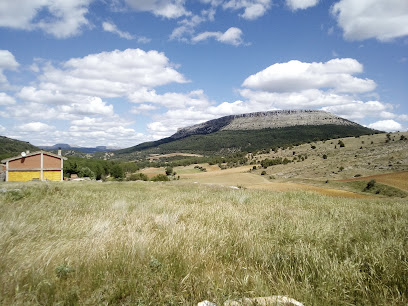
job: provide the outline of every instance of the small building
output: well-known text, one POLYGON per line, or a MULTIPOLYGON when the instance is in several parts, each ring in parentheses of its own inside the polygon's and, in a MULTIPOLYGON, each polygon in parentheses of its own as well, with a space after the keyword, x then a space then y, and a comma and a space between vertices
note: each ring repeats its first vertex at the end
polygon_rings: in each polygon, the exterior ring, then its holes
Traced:
POLYGON ((5 164, 6 181, 29 181, 36 180, 43 181, 47 180, 54 181, 63 181, 63 161, 68 159, 65 157, 61 156, 61 151, 58 151, 58 155, 43 151, 38 151, 32 153, 26 152, 20 153, 22 155, 2 160, 1 162, 5 164))

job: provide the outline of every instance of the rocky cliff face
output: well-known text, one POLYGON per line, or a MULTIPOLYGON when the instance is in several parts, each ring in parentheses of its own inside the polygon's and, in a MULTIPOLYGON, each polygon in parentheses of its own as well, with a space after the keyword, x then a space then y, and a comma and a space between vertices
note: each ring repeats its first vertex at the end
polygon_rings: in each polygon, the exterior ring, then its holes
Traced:
POLYGON ((303 125, 325 125, 330 124, 352 126, 358 126, 358 124, 324 111, 314 110, 281 110, 279 111, 260 112, 237 115, 227 116, 212 120, 192 126, 180 129, 178 132, 171 136, 171 138, 176 139, 182 138, 193 135, 202 134, 208 134, 224 130, 257 130, 269 128, 278 128, 303 125))

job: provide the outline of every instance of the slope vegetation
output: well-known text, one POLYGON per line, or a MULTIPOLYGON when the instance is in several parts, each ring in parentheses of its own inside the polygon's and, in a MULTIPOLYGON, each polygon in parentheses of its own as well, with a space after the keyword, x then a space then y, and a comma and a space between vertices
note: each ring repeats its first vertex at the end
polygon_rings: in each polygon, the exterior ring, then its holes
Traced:
POLYGON ((374 133, 376 131, 357 125, 342 125, 328 124, 323 127, 318 125, 296 126, 277 128, 270 128, 258 130, 222 130, 207 134, 196 134, 187 136, 183 138, 177 138, 169 137, 156 141, 143 143, 133 147, 114 152, 118 155, 132 154, 137 156, 139 151, 149 154, 166 154, 174 152, 179 152, 205 154, 224 153, 245 151, 247 152, 274 147, 294 145, 316 140, 327 139, 351 136, 357 136, 374 133))
POLYGON ((34 146, 27 142, 21 141, 3 136, 0 136, 0 160, 6 158, 16 155, 17 155, 24 151, 31 150, 29 151, 34 151, 39 150, 39 148, 34 146))

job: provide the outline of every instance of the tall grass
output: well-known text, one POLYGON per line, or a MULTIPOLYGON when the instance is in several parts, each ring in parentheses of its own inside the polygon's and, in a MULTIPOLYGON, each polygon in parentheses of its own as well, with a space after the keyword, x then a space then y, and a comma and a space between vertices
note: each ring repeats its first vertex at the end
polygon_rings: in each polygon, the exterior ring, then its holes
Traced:
POLYGON ((185 184, 180 183, 123 182, 123 183, 5 184, 1 187, 21 190, 0 193, 0 304, 48 304, 85 305, 108 304, 157 305, 195 304, 205 299, 220 303, 230 298, 278 295, 288 295, 308 305, 404 305, 408 303, 408 202, 404 200, 365 200, 333 198, 303 192, 287 193, 241 190, 185 184))

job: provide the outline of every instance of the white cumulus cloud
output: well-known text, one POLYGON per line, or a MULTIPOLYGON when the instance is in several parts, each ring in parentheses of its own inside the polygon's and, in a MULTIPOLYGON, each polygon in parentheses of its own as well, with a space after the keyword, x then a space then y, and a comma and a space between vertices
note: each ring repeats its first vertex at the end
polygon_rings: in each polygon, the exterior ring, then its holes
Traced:
POLYGON ((58 38, 65 38, 79 34, 83 26, 90 25, 85 16, 88 12, 88 7, 93 0, 20 0, 18 1, 0 1, 0 26, 25 30, 34 30, 39 29, 58 38))
POLYGON ((0 106, 11 105, 16 104, 16 102, 14 98, 6 94, 7 93, 0 92, 0 106))
POLYGON ((304 9, 315 6, 318 4, 319 0, 286 0, 286 4, 293 10, 304 9))
POLYGON ((223 9, 240 10, 245 10, 240 16, 248 20, 254 20, 264 15, 271 6, 272 0, 229 0, 223 4, 223 9))
POLYGON ((206 40, 210 38, 213 38, 220 42, 237 46, 242 45, 243 41, 242 37, 243 33, 241 29, 234 27, 232 27, 223 33, 221 32, 204 32, 197 35, 192 38, 192 42, 196 42, 195 43, 206 40))
POLYGON ((5 71, 3 70, 15 70, 19 67, 19 63, 16 61, 14 56, 10 51, 6 50, 0 50, 0 88, 9 88, 10 86, 8 81, 6 77, 3 72, 5 71))
POLYGON ((280 63, 272 65, 265 69, 249 77, 243 82, 243 86, 255 89, 273 92, 287 92, 300 91, 309 89, 330 88, 337 92, 350 92, 348 93, 368 92, 374 90, 376 86, 374 81, 367 79, 354 78, 353 74, 360 73, 363 71, 363 67, 356 59, 346 58, 342 59, 334 59, 324 63, 320 62, 306 63, 295 60, 285 63, 280 63))
POLYGON ((402 129, 402 125, 399 123, 393 120, 381 120, 368 125, 369 128, 375 129, 377 130, 390 132, 401 131, 402 129))
POLYGON ((142 88, 150 88, 174 82, 179 83, 187 82, 183 75, 176 71, 165 55, 154 50, 146 52, 140 49, 129 49, 122 51, 118 50, 89 55, 82 58, 73 58, 62 64, 60 69, 52 66, 48 66, 44 68, 44 73, 40 77, 40 89, 63 93, 72 93, 92 96, 107 97, 117 97, 129 95, 142 88))
POLYGON ((363 40, 373 38, 383 41, 387 41, 408 35, 408 0, 386 0, 341 0, 333 5, 331 11, 337 20, 338 25, 343 29, 344 37, 349 40, 363 40))
POLYGON ((135 10, 140 11, 150 12, 157 16, 169 18, 178 18, 184 15, 188 15, 191 13, 186 10, 185 6, 185 0, 124 0, 128 5, 135 10))
POLYGON ((18 130, 26 132, 44 132, 49 131, 54 129, 54 127, 44 123, 40 122, 36 121, 38 122, 32 122, 24 124, 21 125, 17 127, 18 130))

